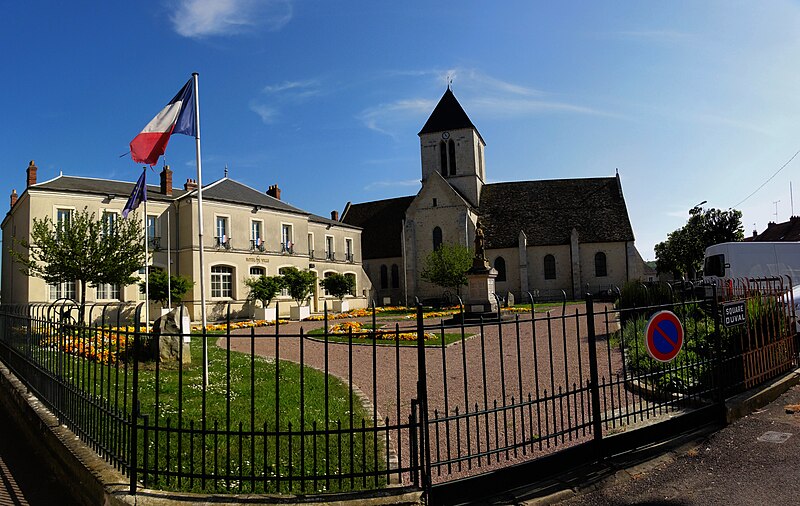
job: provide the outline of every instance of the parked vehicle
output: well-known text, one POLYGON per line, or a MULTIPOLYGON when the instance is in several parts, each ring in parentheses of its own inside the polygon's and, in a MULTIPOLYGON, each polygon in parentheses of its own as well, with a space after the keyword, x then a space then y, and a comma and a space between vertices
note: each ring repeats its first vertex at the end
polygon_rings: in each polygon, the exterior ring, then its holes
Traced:
POLYGON ((715 283, 721 278, 731 278, 738 279, 747 278, 784 277, 789 276, 793 285, 800 283, 800 242, 728 242, 710 246, 706 249, 704 264, 704 281, 715 283))

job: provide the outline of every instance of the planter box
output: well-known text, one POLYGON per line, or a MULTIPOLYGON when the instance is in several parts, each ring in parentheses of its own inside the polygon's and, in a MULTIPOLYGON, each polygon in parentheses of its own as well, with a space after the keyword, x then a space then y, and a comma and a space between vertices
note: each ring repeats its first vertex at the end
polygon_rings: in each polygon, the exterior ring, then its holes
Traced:
POLYGON ((277 319, 276 308, 254 307, 254 314, 253 318, 256 320, 274 321, 277 319))
POLYGON ((290 309, 290 320, 302 321, 310 316, 310 306, 291 306, 290 309))
POLYGON ((348 312, 350 309, 348 300, 332 300, 330 306, 332 311, 340 313, 348 312))

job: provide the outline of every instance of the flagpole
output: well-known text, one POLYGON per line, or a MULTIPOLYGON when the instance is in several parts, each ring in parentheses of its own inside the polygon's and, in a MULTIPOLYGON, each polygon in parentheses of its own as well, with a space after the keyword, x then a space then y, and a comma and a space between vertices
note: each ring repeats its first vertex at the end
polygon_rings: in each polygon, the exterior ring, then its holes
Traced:
POLYGON ((167 247, 167 283, 168 307, 170 310, 172 309, 171 304, 172 304, 171 297, 171 262, 170 239, 170 214, 171 206, 167 208, 165 215, 166 214, 167 229, 166 233, 167 247))
MULTIPOLYGON (((148 236, 149 232, 147 220, 147 200, 145 197, 144 202, 144 229, 145 263, 145 296, 146 294, 145 303, 145 328, 147 332, 149 325, 149 255, 148 251, 149 247, 149 238, 148 236)), ((144 184, 144 194, 146 194, 146 167, 142 167, 145 173, 144 184)))
MULTIPOLYGON (((199 102, 198 73, 194 71, 193 75, 195 109, 196 135, 196 154, 198 197, 198 225, 199 247, 200 280, 201 312, 202 327, 204 330, 207 324, 205 290, 205 275, 203 233, 202 181, 202 169, 200 139, 200 121, 199 102)), ((203 339, 203 384, 208 387, 208 346, 207 339, 203 339)))

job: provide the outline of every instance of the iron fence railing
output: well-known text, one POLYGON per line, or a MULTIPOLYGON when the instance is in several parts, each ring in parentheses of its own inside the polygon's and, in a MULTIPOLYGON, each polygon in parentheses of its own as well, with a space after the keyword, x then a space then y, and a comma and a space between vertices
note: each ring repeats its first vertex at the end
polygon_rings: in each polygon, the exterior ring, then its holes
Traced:
POLYGON ((493 476, 488 471, 517 468, 574 447, 612 448, 617 436, 632 429, 720 404, 725 396, 776 376, 798 365, 792 294, 780 280, 711 286, 709 298, 697 298, 696 287, 686 284, 660 292, 666 300, 655 301, 655 288, 646 293, 645 302, 621 307, 588 295, 583 303, 534 304, 492 315, 470 315, 461 304, 456 312, 427 312, 417 304, 415 318, 382 319, 375 310, 341 323, 325 315, 320 323, 287 324, 280 320, 260 329, 230 320, 205 329, 142 329, 139 305, 111 305, 90 308, 83 316, 73 302, 0 308, 0 357, 43 403, 82 440, 128 476, 133 494, 139 487, 211 493, 273 493, 294 494, 355 491, 397 486, 424 490, 435 503, 438 491, 468 493, 463 478, 493 476), (652 315, 665 309, 675 313, 684 328, 683 351, 669 363, 652 359, 643 345, 644 329, 652 315), (726 327, 720 322, 720 304, 746 300, 749 316, 744 326, 726 327), (203 346, 208 351, 208 383, 203 382, 203 346), (157 358, 171 354, 172 362, 157 358))

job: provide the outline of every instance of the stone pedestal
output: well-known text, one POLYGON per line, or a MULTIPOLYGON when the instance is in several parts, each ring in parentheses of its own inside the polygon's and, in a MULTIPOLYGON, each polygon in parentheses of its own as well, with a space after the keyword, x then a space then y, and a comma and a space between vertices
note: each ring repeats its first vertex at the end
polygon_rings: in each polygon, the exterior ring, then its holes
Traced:
POLYGON ((468 286, 468 290, 465 302, 465 313, 470 317, 484 316, 489 317, 495 317, 499 314, 499 310, 495 296, 495 279, 498 273, 495 269, 491 268, 487 261, 484 259, 475 258, 471 269, 467 272, 468 286))

